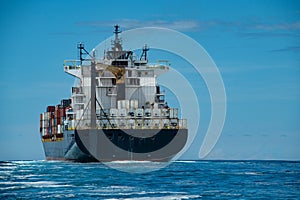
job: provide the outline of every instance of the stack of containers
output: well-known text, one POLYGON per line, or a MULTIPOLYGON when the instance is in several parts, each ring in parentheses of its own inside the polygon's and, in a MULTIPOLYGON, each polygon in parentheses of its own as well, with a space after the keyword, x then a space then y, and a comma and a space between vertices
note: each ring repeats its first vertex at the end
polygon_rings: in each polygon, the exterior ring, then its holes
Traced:
POLYGON ((47 135, 49 132, 49 116, 50 116, 48 112, 43 112, 45 113, 40 114, 40 131, 42 135, 43 136, 47 135))
POLYGON ((66 108, 71 105, 71 100, 62 100, 62 104, 59 104, 55 106, 47 106, 46 112, 40 114, 40 130, 41 134, 47 138, 52 135, 62 136, 63 130, 63 123, 66 118, 66 108))
POLYGON ((48 118, 47 123, 48 121, 47 126, 47 135, 49 135, 53 134, 53 128, 52 130, 54 123, 54 116, 55 106, 48 106, 47 109, 48 114, 48 118))
POLYGON ((176 108, 170 108, 169 112, 170 122, 171 126, 174 127, 178 126, 178 109, 176 108))
POLYGON ((62 108, 60 104, 58 105, 56 105, 54 115, 54 124, 53 131, 54 129, 54 134, 61 133, 61 131, 59 130, 61 126, 61 108, 62 108))

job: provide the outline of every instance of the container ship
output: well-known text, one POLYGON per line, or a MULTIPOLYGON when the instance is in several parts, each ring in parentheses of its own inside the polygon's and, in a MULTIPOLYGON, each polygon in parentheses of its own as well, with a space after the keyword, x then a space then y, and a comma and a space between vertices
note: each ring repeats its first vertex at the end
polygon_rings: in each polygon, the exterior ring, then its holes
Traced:
POLYGON ((40 114, 40 133, 47 160, 69 160, 81 162, 106 162, 123 160, 167 162, 171 160, 182 150, 186 143, 188 135, 187 121, 178 117, 178 108, 169 107, 165 99, 165 93, 157 83, 156 78, 169 70, 168 61, 159 61, 155 64, 148 63, 147 53, 149 49, 146 44, 142 49, 141 56, 137 56, 134 52, 123 49, 119 26, 115 25, 114 33, 111 48, 107 50, 98 58, 95 50, 88 52, 82 43, 78 43, 79 60, 64 60, 64 71, 77 79, 69 99, 64 99, 56 106, 47 106, 46 111, 40 114))

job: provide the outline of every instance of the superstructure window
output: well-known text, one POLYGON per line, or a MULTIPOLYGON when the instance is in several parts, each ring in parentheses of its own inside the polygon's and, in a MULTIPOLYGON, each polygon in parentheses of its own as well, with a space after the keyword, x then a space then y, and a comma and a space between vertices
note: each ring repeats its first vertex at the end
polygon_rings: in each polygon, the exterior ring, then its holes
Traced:
POLYGON ((128 77, 132 77, 132 71, 130 70, 128 70, 128 77))
POLYGON ((112 65, 115 66, 128 66, 128 61, 112 61, 112 65))
POLYGON ((127 78, 126 80, 126 84, 129 85, 140 85, 140 79, 136 78, 127 78))
POLYGON ((112 85, 116 85, 116 78, 112 78, 112 85))

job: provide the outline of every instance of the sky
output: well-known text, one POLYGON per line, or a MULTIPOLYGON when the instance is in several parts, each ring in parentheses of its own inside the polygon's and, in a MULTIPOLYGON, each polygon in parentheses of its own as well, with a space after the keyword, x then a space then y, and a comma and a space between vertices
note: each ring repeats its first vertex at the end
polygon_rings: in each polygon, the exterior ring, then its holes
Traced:
MULTIPOLYGON (((225 87, 227 99, 227 110, 226 119, 222 133, 216 145, 206 159, 250 160, 300 160, 300 5, 299 1, 285 0, 268 0, 215 1, 192 0, 160 1, 90 1, 65 1, 53 0, 0 1, 0 13, 0 53, 1 64, 0 71, 1 100, 0 109, 0 160, 36 160, 45 158, 39 133, 39 114, 44 111, 47 105, 56 105, 64 98, 69 98, 74 79, 63 72, 63 60, 77 58, 76 44, 83 41, 87 49, 91 49, 112 35, 112 26, 119 23, 122 30, 145 27, 161 27, 173 29, 185 34, 201 44, 211 57, 220 71, 225 87)), ((202 78, 191 70, 184 73, 194 89, 201 105, 201 120, 196 138, 189 150, 183 155, 183 159, 196 159, 210 119, 209 95, 205 89, 205 84, 202 78)), ((187 62, 173 56, 172 66, 178 69, 187 62)), ((168 57, 168 53, 157 52, 151 53, 155 58, 159 55, 168 57)), ((192 119, 187 123, 198 123, 192 119)))

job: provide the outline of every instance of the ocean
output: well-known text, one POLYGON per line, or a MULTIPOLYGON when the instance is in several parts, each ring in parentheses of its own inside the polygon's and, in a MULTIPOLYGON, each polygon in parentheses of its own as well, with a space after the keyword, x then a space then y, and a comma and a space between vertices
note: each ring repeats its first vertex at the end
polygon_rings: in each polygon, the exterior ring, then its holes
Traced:
POLYGON ((14 161, 10 162, 0 162, 0 199, 55 199, 133 199, 197 199, 300 199, 300 162, 274 161, 176 161, 163 168, 159 168, 160 163, 142 162, 116 162, 112 164, 114 168, 118 168, 119 170, 114 169, 106 164, 96 163, 77 163, 62 161, 14 161))

